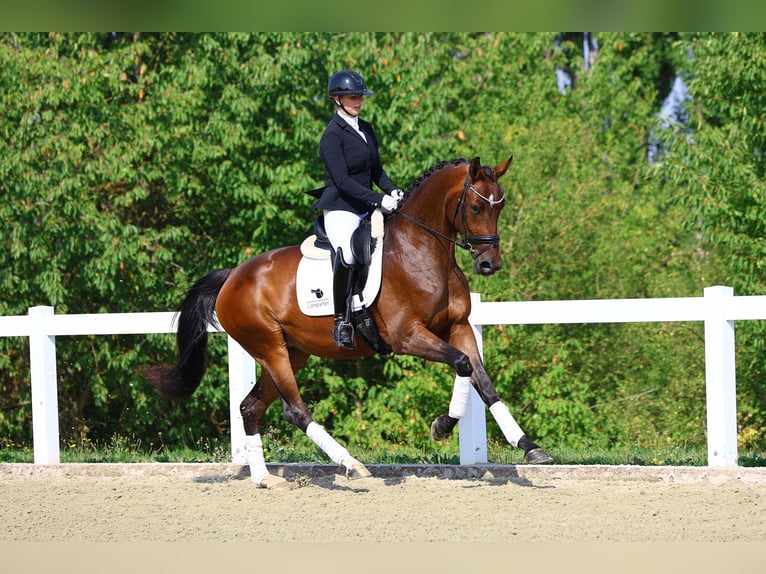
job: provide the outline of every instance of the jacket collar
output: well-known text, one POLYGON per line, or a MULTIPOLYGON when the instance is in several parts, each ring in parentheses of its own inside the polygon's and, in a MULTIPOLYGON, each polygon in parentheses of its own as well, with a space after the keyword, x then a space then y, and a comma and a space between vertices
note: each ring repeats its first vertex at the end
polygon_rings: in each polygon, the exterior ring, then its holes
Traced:
MULTIPOLYGON (((346 119, 336 112, 334 115, 334 119, 337 124, 345 130, 352 132, 355 136, 360 138, 362 141, 366 141, 365 138, 360 135, 346 119)), ((369 136, 363 128, 364 121, 358 118, 358 126, 361 131, 365 132, 365 137, 369 138, 369 136)))

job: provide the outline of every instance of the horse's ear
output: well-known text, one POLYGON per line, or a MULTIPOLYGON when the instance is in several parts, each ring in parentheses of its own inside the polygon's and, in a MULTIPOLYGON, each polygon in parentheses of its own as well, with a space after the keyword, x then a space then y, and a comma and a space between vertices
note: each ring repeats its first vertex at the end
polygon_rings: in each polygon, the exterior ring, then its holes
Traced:
POLYGON ((476 156, 471 160, 469 168, 469 175, 471 181, 475 182, 478 176, 483 172, 481 164, 480 157, 476 156))
POLYGON ((510 155, 508 159, 504 162, 495 166, 494 171, 496 181, 500 179, 504 175, 511 164, 513 160, 513 155, 510 155))

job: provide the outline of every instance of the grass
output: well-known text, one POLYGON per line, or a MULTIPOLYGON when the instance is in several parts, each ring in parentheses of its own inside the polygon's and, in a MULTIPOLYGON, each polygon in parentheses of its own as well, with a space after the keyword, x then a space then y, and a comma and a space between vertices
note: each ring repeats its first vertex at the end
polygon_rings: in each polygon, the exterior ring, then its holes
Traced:
MULTIPOLYGON (((215 440, 199 439, 190 445, 171 449, 161 445, 157 446, 153 444, 145 445, 139 438, 114 435, 110 439, 102 444, 85 441, 79 444, 64 444, 60 450, 61 463, 120 463, 181 462, 202 463, 231 462, 230 444, 215 440)), ((0 451, 0 463, 30 463, 34 461, 34 454, 31 447, 24 445, 4 444, 1 438, 0 443, 3 447, 0 451)))
MULTIPOLYGON (((63 445, 61 451, 61 463, 227 463, 231 461, 230 446, 228 442, 209 439, 199 439, 187 446, 171 449, 163 445, 145 444, 139 439, 115 435, 103 444, 90 443, 63 445)), ((688 447, 663 444, 649 446, 635 445, 614 446, 608 449, 592 447, 574 448, 562 445, 546 447, 556 464, 571 465, 703 466, 707 464, 706 447, 688 447)), ((356 458, 369 464, 459 464, 458 442, 453 438, 426 448, 397 445, 373 450, 351 449, 356 458)), ((277 442, 266 448, 266 462, 304 462, 329 463, 328 459, 312 445, 304 443, 294 444, 277 442)), ((487 445, 489 462, 495 464, 523 464, 523 453, 519 450, 491 440, 487 445)), ((32 447, 16 445, 0 439, 0 463, 32 463, 34 459, 32 447)), ((766 453, 759 450, 739 448, 740 467, 766 467, 766 453)))

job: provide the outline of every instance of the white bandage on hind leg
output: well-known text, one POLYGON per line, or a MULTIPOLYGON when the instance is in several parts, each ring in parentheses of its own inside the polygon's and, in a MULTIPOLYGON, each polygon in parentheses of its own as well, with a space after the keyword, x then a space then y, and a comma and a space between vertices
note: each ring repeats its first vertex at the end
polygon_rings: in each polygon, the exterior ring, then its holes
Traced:
POLYGON ((470 391, 470 383, 471 377, 456 376, 454 382, 452 396, 448 413, 451 418, 461 419, 465 414, 467 409, 470 391))
POLYGON ((343 447, 328 434, 322 426, 312 421, 308 426, 306 430, 307 436, 321 449, 325 452, 332 461, 339 465, 343 464, 348 467, 344 462, 348 463, 351 458, 346 448, 343 447))
POLYGON ((500 427, 506 439, 512 446, 516 447, 520 439, 524 434, 522 430, 509 411, 508 407, 499 400, 488 408, 500 427))
POLYGON ((259 434, 245 436, 245 448, 250 469, 251 476, 251 480, 259 485, 265 476, 269 475, 265 462, 261 434, 259 434))

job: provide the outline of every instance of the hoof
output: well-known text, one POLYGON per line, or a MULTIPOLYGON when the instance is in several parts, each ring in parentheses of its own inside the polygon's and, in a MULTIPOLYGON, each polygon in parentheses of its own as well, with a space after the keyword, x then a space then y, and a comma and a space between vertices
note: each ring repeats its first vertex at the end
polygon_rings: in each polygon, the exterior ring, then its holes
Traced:
POLYGON ((358 462, 353 462, 350 467, 347 467, 346 474, 346 478, 350 480, 355 480, 370 477, 371 473, 363 464, 358 462))
POLYGON ((271 474, 268 474, 258 481, 253 481, 258 488, 262 488, 272 490, 289 488, 289 484, 284 478, 276 476, 271 474))
POLYGON ((524 458, 525 462, 532 464, 547 464, 553 462, 552 457, 545 451, 542 448, 538 447, 530 450, 525 453, 524 458))
POLYGON ((431 436, 434 440, 439 441, 443 439, 451 433, 458 421, 458 419, 450 417, 449 415, 443 414, 435 418, 431 425, 431 436))
POLYGON ((439 430, 437 422, 439 421, 436 418, 432 423, 430 429, 430 434, 431 438, 437 441, 441 441, 446 435, 446 434, 439 430))

